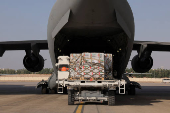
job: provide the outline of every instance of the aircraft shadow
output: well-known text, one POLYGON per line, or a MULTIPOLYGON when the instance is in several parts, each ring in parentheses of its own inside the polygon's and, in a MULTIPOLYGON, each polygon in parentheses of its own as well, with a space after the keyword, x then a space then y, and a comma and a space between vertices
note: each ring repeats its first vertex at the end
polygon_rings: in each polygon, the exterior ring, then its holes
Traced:
POLYGON ((17 85, 0 85, 0 95, 14 95, 29 94, 41 94, 41 89, 36 89, 35 86, 31 86, 17 85))
MULTIPOLYGON (((38 95, 42 95, 41 92, 41 88, 34 88, 37 86, 32 86, 18 85, 1 85, 0 83, 0 95, 23 95, 21 94, 26 95, 33 94, 38 95)), ((64 95, 68 95, 66 94, 61 94, 64 95)), ((53 94, 48 93, 51 95, 53 94)), ((59 95, 61 95, 60 93, 59 95)))
MULTIPOLYGON (((152 105, 154 103, 158 103, 163 101, 161 100, 170 100, 170 86, 144 86, 143 85, 142 90, 137 89, 136 91, 136 95, 116 95, 116 105, 114 106, 131 105, 144 105, 142 106, 148 105, 152 105)), ((17 85, 2 85, 1 83, 0 88, 0 95, 30 95, 28 94, 42 95, 41 92, 41 87, 40 89, 36 89, 35 86, 31 86, 17 85)), ((86 103, 83 105, 105 105, 102 103, 86 103)), ((78 105, 80 104, 75 104, 78 105)))

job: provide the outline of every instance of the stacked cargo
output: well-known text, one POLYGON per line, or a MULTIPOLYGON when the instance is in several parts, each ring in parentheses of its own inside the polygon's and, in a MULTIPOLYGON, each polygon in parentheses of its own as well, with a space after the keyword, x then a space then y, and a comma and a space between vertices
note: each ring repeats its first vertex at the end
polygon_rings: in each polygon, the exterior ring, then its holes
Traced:
POLYGON ((112 54, 96 53, 83 53, 81 54, 71 54, 70 57, 70 79, 85 80, 97 80, 112 79, 112 54))
POLYGON ((82 56, 82 66, 83 64, 82 72, 84 79, 93 79, 98 80, 98 79, 102 80, 103 79, 104 81, 104 54, 102 53, 83 53, 82 56))
POLYGON ((105 54, 104 57, 104 64, 105 68, 104 66, 105 71, 104 69, 105 73, 105 79, 110 80, 114 79, 113 78, 112 73, 113 72, 112 69, 113 69, 112 66, 113 63, 112 58, 112 54, 105 54))
POLYGON ((82 75, 82 71, 81 68, 82 64, 81 66, 82 60, 82 54, 70 54, 70 76, 69 74, 70 79, 80 79, 82 75))

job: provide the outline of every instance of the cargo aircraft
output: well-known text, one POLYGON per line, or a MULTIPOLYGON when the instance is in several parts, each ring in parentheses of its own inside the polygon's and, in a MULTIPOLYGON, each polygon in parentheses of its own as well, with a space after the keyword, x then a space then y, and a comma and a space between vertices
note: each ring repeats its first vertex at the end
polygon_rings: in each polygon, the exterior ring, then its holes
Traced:
MULTIPOLYGON (((68 56, 72 53, 92 52, 111 53, 113 54, 113 69, 118 73, 114 78, 121 79, 130 58, 132 50, 136 50, 138 53, 132 60, 131 64, 134 71, 139 73, 143 73, 147 72, 152 68, 153 64, 153 60, 151 56, 152 51, 170 51, 170 43, 166 42, 140 41, 134 41, 135 27, 133 13, 129 4, 126 0, 57 0, 52 9, 49 19, 47 29, 47 40, 20 41, 0 42, 0 57, 2 57, 5 51, 16 50, 25 50, 26 54, 23 60, 23 63, 26 69, 32 72, 37 72, 42 70, 44 66, 44 61, 43 57, 39 54, 41 50, 45 50, 49 49, 51 60, 56 76, 52 76, 54 83, 56 82, 57 70, 55 65, 58 61, 58 57, 63 55, 68 56)), ((55 86, 53 84, 51 87, 55 86)))

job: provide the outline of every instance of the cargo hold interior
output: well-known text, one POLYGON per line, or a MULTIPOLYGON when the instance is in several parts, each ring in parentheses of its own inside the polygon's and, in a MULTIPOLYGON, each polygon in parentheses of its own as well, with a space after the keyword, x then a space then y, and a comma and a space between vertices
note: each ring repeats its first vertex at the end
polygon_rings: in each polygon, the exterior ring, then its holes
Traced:
POLYGON ((71 53, 79 53, 88 52, 105 53, 111 53, 113 56, 113 70, 116 70, 118 73, 118 75, 121 70, 122 72, 121 65, 125 60, 128 48, 127 46, 128 42, 128 36, 123 32, 120 33, 112 36, 96 37, 87 37, 69 36, 61 33, 61 32, 55 37, 54 46, 54 50, 55 54, 56 62, 58 62, 58 56, 70 56, 71 53))

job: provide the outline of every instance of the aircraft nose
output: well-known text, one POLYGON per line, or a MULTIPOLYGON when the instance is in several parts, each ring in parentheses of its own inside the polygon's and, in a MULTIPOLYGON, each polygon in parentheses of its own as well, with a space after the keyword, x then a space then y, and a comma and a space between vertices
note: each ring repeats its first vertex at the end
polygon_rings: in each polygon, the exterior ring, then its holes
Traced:
POLYGON ((73 7, 72 10, 72 15, 73 15, 70 19, 75 22, 82 23, 98 24, 103 23, 108 23, 112 22, 116 20, 115 14, 113 1, 115 0, 79 0, 77 4, 75 5, 78 7, 73 7))

